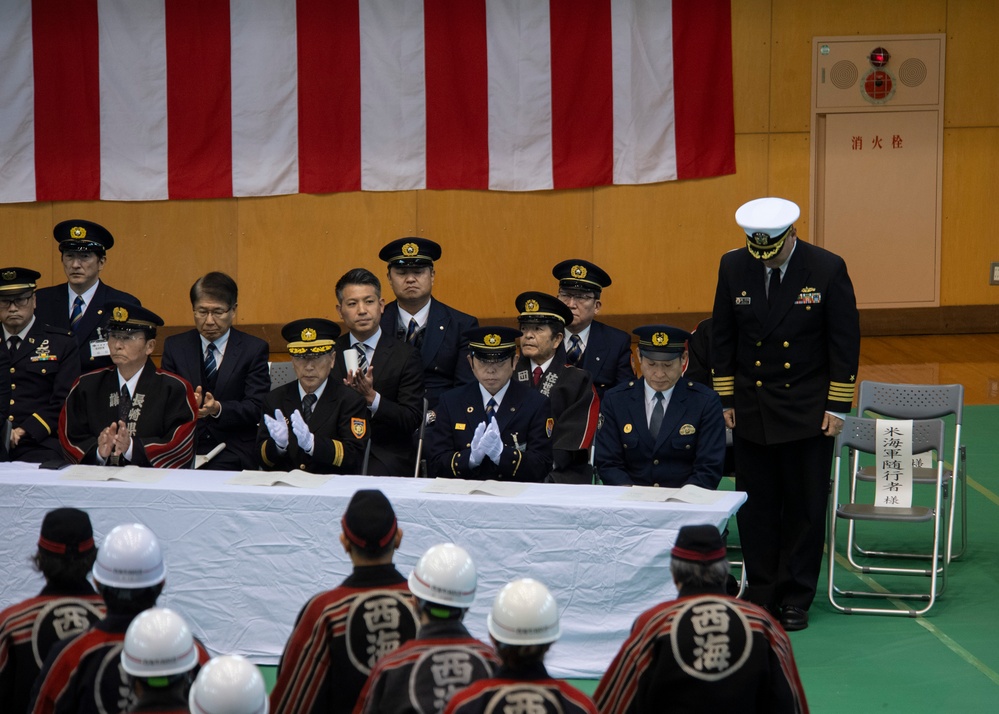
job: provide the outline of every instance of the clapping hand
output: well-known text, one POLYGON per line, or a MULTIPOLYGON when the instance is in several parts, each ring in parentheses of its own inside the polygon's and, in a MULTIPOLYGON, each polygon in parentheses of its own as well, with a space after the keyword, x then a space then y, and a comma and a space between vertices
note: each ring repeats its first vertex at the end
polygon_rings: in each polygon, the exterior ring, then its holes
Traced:
POLYGON ((483 445, 483 436, 486 430, 485 422, 480 422, 477 426, 474 432, 471 444, 471 452, 469 460, 469 467, 474 468, 480 465, 486 454, 483 445))
POLYGON ((314 436, 305 422, 299 410, 295 410, 291 416, 291 424, 299 446, 302 450, 311 455, 314 447, 314 436))
POLYGON ((484 433, 481 444, 486 456, 488 456, 496 465, 500 465, 503 447, 503 443, 496 420, 494 419, 490 421, 484 433))
POLYGON ((276 409, 273 418, 265 413, 263 416, 267 429, 271 437, 279 451, 283 452, 287 450, 289 442, 289 433, 287 423, 280 410, 276 409))

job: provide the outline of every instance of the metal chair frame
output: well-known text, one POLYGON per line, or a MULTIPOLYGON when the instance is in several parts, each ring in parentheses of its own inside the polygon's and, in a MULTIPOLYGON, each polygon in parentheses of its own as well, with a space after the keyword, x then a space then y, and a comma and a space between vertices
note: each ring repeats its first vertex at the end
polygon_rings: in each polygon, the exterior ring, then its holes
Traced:
POLYGON ((271 380, 271 390, 297 379, 294 369, 291 362, 269 362, 269 372, 271 380))
POLYGON ((842 432, 837 439, 834 461, 828 532, 828 598, 834 608, 844 613, 901 615, 915 617, 928 612, 942 590, 939 585, 946 582, 948 558, 941 554, 944 527, 943 510, 944 472, 941 457, 945 441, 945 423, 939 418, 913 421, 913 453, 935 452, 937 487, 933 506, 913 506, 909 508, 892 508, 856 502, 855 475, 860 454, 875 454, 877 450, 877 420, 863 417, 847 417, 842 432), (852 566, 864 574, 874 573, 927 576, 930 580, 928 591, 899 593, 880 590, 846 590, 835 586, 837 522, 842 519, 852 523, 859 520, 906 523, 934 523, 929 568, 907 568, 883 566, 852 566), (845 606, 836 597, 875 597, 926 601, 925 607, 917 609, 906 609, 845 606), (846 503, 839 503, 843 451, 848 450, 849 498, 846 503))
MULTIPOLYGON (((966 449, 961 443, 964 389, 962 384, 936 385, 900 384, 865 381, 859 385, 857 416, 868 415, 904 419, 923 419, 955 417, 953 459, 949 468, 945 468, 944 496, 947 502, 947 521, 946 558, 948 562, 960 558, 967 550, 967 500, 966 449), (954 552, 954 533, 957 493, 961 499, 960 549, 954 552)), ((848 556, 852 565, 862 567, 853 556, 927 559, 928 553, 897 552, 862 547, 857 538, 855 524, 851 522, 848 537, 850 545, 848 556)), ((936 484, 935 469, 929 468, 914 468, 913 480, 915 484, 936 484)), ((874 468, 860 468, 855 476, 857 481, 874 481, 874 468)))

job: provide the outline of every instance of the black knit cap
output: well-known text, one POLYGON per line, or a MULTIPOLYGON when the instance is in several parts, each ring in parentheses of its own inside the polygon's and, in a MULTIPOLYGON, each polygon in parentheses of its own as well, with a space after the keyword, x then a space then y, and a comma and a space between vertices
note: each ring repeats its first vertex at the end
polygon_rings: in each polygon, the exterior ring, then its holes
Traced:
POLYGON ((398 529, 396 517, 391 504, 387 498, 379 489, 357 490, 352 497, 342 518, 342 527, 344 535, 351 543, 367 553, 377 553, 385 549, 393 540, 398 529))
POLYGON ((726 547, 717 528, 712 525, 691 525, 680 527, 675 545, 671 551, 671 557, 683 560, 706 563, 717 561, 726 558, 726 547))
POLYGON ((72 557, 92 551, 95 547, 91 522, 87 513, 79 509, 65 507, 49 511, 43 519, 38 546, 42 550, 67 557, 72 557))

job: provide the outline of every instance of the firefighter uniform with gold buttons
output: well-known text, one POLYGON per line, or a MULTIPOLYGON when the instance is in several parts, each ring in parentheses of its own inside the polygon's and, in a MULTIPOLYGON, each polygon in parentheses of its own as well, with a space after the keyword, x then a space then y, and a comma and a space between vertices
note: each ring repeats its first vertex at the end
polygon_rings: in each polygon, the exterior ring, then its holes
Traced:
POLYGON ((725 453, 725 429, 720 399, 714 391, 681 376, 686 357, 685 342, 691 337, 685 330, 665 325, 646 325, 632 331, 639 337, 638 346, 643 377, 607 391, 601 404, 601 415, 595 441, 594 460, 601 482, 611 485, 638 485, 676 488, 691 484, 710 489, 716 488, 721 479, 725 453))
POLYGON ((65 461, 59 442, 57 430, 60 409, 81 370, 76 341, 67 330, 44 324, 35 316, 35 287, 40 274, 34 270, 12 267, 0 269, 0 321, 3 325, 3 344, 0 348, 0 367, 9 377, 9 393, 3 405, 11 410, 6 418, 10 426, 10 434, 7 440, 10 460, 40 463, 51 461, 65 461))
POLYGON ((737 488, 750 494, 738 517, 749 582, 747 598, 781 613, 786 629, 807 627, 807 611, 814 597, 822 555, 830 462, 835 436, 843 426, 840 417, 851 410, 860 349, 859 317, 853 287, 843 258, 797 239, 794 223, 801 213, 797 205, 782 198, 752 200, 738 209, 735 220, 746 234, 747 249, 730 251, 721 258, 713 315, 713 387, 720 394, 728 425, 733 428, 737 488))

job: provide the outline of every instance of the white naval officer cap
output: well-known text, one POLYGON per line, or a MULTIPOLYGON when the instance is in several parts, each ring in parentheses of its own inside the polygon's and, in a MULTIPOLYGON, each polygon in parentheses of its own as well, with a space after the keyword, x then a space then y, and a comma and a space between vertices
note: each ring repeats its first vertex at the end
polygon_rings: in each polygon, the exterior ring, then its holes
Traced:
POLYGON ((763 260, 768 259, 779 253, 793 224, 800 217, 800 209, 797 204, 785 199, 774 197, 754 199, 742 205, 735 213, 735 221, 747 234, 747 248, 754 257, 763 260))

